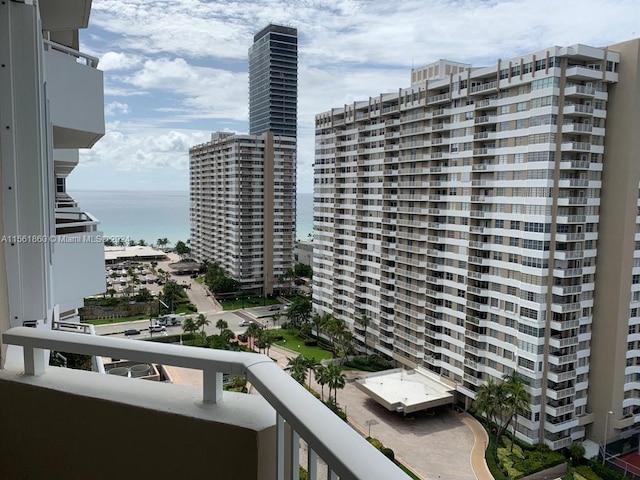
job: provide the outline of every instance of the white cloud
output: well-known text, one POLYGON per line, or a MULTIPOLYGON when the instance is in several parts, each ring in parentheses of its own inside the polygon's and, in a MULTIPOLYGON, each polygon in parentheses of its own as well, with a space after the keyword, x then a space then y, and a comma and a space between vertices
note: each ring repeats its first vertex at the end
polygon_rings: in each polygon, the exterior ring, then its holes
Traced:
POLYGON ((147 172, 152 176, 157 169, 162 169, 169 175, 174 175, 178 172, 188 171, 188 149, 193 145, 207 141, 210 135, 208 132, 172 129, 162 129, 152 125, 128 124, 113 122, 106 125, 107 134, 90 150, 81 152, 81 163, 91 166, 107 166, 111 169, 124 172, 128 171, 147 172))
POLYGON ((138 55, 133 55, 110 51, 103 54, 100 58, 99 66, 101 70, 106 71, 128 70, 139 65, 142 60, 138 55))
POLYGON ((198 67, 189 64, 182 58, 169 59, 164 58, 145 61, 143 68, 126 79, 127 83, 143 90, 154 90, 181 97, 181 105, 170 109, 182 118, 224 118, 236 120, 246 120, 248 113, 248 85, 247 73, 235 73, 216 68, 198 67))
POLYGON ((115 120, 126 113, 127 122, 108 134, 85 159, 95 168, 155 168, 156 175, 186 167, 187 147, 209 137, 203 130, 218 130, 247 120, 248 106, 247 52, 255 33, 270 22, 288 24, 299 28, 299 189, 311 191, 314 138, 314 114, 409 85, 411 64, 420 65, 442 58, 484 65, 554 45, 586 44, 602 46, 638 36, 638 0, 407 0, 391 2, 387 0, 258 0, 250 1, 204 0, 94 0, 85 50, 101 58, 100 66, 104 69, 108 114, 115 120), (171 148, 186 148, 180 154, 171 148))
POLYGON ((119 102, 111 102, 105 105, 105 116, 111 116, 115 115, 119 113, 125 114, 129 113, 129 108, 128 104, 119 102))

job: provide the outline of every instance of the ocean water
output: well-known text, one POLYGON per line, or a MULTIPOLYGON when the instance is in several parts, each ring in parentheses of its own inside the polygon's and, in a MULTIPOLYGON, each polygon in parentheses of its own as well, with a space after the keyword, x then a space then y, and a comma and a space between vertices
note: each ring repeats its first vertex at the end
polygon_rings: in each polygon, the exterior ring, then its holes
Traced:
MULTIPOLYGON (((189 211, 189 192, 169 191, 85 191, 77 190, 68 193, 77 200, 83 210, 89 212, 100 220, 101 224, 99 228, 109 237, 127 237, 135 241, 143 239, 148 243, 155 243, 158 239, 166 237, 171 243, 188 240, 190 234, 189 211)), ((298 193, 297 198, 296 238, 302 240, 308 240, 313 231, 313 193, 298 193)))

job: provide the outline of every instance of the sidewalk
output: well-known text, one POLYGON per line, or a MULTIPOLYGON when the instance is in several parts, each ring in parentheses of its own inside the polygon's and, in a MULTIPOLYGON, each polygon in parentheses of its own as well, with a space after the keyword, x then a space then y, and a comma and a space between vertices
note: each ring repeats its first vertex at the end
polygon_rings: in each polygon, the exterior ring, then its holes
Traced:
POLYGON ((485 452, 489 441, 487 433, 483 426, 472 416, 465 412, 463 412, 458 415, 464 423, 470 428, 474 435, 475 439, 474 445, 471 454, 471 462, 475 475, 478 480, 492 480, 494 479, 486 463, 485 452))

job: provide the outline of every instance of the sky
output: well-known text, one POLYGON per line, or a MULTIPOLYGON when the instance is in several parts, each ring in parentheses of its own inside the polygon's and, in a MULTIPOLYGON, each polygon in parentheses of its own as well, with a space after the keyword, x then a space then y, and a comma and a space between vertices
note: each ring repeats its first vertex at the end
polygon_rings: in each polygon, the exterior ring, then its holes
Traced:
POLYGON ((100 58, 99 68, 104 71, 106 135, 90 150, 82 150, 80 163, 67 180, 68 190, 154 190, 189 191, 189 147, 208 141, 212 131, 248 132, 248 50, 255 34, 270 22, 297 27, 299 48, 298 149, 298 192, 313 192, 314 115, 360 100, 409 86, 411 69, 443 58, 484 66, 555 45, 585 44, 600 47, 640 36, 638 0, 258 0, 254 1, 194 0, 93 0, 89 27, 80 36, 81 51, 100 58))

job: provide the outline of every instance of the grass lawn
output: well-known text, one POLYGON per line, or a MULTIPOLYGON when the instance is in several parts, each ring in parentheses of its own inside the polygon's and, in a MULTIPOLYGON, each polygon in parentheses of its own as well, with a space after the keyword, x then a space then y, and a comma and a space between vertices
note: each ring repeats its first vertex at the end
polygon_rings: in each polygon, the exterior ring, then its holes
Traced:
POLYGON ((402 470, 411 478, 417 480, 419 480, 420 477, 416 476, 410 469, 403 464, 397 461, 396 460, 396 465, 402 470))
POLYGON ((175 309, 175 313, 178 314, 183 313, 187 314, 191 314, 196 313, 191 310, 192 309, 187 308, 187 304, 181 304, 183 305, 178 305, 175 309))
POLYGON ((263 297, 245 297, 244 299, 240 298, 239 299, 233 298, 216 298, 219 302, 225 311, 228 310, 235 310, 245 308, 251 308, 259 306, 265 306, 272 305, 281 303, 277 299, 273 298, 263 297))
POLYGON ((319 347, 310 346, 306 346, 303 340, 299 339, 298 337, 291 334, 286 330, 274 330, 283 336, 283 340, 277 340, 274 344, 303 354, 307 358, 314 358, 317 360, 327 359, 332 357, 332 353, 319 347))
POLYGON ((135 315, 137 316, 115 318, 109 319, 102 319, 86 320, 83 322, 95 325, 99 325, 128 322, 140 320, 148 320, 150 319, 149 315, 135 315))
POLYGON ((195 280, 195 282, 202 285, 203 283, 204 285, 204 282, 205 278, 203 277, 197 277, 195 280))

